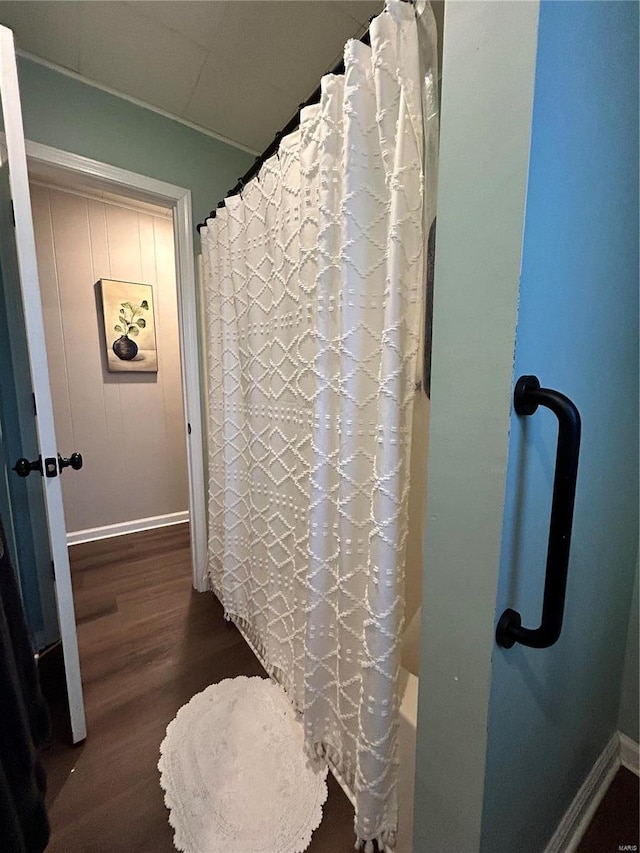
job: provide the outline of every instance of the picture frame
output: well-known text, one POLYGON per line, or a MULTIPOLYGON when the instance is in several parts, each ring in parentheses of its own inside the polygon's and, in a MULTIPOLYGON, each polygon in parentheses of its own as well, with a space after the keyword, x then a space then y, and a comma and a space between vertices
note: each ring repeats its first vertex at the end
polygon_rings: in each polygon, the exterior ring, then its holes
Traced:
POLYGON ((153 290, 152 285, 103 278, 98 281, 101 298, 106 347, 107 369, 111 372, 150 372, 157 373, 158 367, 153 290))

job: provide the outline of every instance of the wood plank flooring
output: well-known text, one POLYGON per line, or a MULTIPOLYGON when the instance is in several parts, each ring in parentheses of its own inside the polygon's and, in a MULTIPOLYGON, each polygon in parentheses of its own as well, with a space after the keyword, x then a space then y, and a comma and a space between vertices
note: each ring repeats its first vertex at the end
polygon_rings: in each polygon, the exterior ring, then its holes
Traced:
MULTIPOLYGON (((195 593, 191 587, 188 525, 175 526, 71 547, 70 552, 88 730, 87 740, 79 747, 70 747, 61 729, 54 745, 43 754, 49 782, 48 804, 52 831, 49 853, 171 853, 174 849, 157 769, 158 749, 168 723, 190 698, 210 684, 237 675, 264 675, 264 671, 235 627, 223 620, 222 608, 212 593, 195 593)), ((324 809, 324 818, 309 847, 310 853, 346 853, 354 848, 352 805, 329 775, 329 797, 324 809)))
MULTIPOLYGON (((168 723, 184 703, 208 685, 236 675, 264 675, 264 671, 235 627, 224 621, 221 607, 212 593, 197 594, 191 588, 188 525, 180 525, 71 547, 70 551, 88 729, 85 744, 71 748, 64 725, 59 725, 57 741, 43 755, 48 776, 48 802, 52 831, 49 853, 172 853, 174 847, 157 769, 158 749, 168 723)), ((618 845, 638 844, 638 777, 622 769, 610 788, 581 843, 578 853, 616 853, 618 845)), ((331 775, 323 822, 314 834, 309 853, 351 853, 354 841, 352 807, 331 775)), ((59 695, 64 673, 50 669, 48 681, 54 681, 59 695)))
POLYGON ((637 776, 626 768, 620 767, 598 808, 577 849, 577 853, 617 853, 622 850, 636 851, 640 848, 639 805, 640 781, 637 776))

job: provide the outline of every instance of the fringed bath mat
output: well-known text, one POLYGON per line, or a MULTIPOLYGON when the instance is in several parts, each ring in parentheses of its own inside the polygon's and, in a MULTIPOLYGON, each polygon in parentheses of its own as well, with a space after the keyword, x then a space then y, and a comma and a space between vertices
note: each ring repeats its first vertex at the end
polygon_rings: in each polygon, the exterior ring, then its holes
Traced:
POLYGON ((239 677, 214 684, 192 698, 169 725, 160 749, 161 755, 158 765, 176 848, 184 853, 303 853, 310 843, 312 832, 321 822, 323 804, 327 798, 326 767, 312 766, 304 751, 302 727, 282 689, 268 679, 239 677))

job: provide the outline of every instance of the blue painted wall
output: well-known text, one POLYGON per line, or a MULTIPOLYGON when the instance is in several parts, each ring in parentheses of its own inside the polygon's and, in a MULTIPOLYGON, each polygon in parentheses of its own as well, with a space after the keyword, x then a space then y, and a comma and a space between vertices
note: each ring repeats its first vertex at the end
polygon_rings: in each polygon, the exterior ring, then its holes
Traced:
MULTIPOLYGON (((540 853, 587 774, 617 727, 622 672, 638 545, 638 6, 631 2, 545 2, 541 4, 530 166, 514 377, 535 372, 543 385, 563 391, 575 401, 582 415, 583 429, 564 629, 558 644, 547 650, 494 648, 482 836, 485 853, 540 853)), ((539 625, 557 430, 554 415, 541 411, 529 419, 512 416, 500 576, 495 618, 508 606, 519 609, 528 628, 539 625)))
POLYGON ((39 522, 44 523, 45 511, 43 499, 37 493, 43 489, 35 477, 19 478, 12 469, 17 459, 27 454, 30 459, 37 457, 37 443, 35 431, 23 441, 17 430, 9 427, 18 422, 17 401, 17 390, 13 378, 14 370, 9 338, 9 323, 4 296, 3 277, 0 268, 0 366, 2 370, 0 381, 0 482, 0 508, 5 536, 8 542, 13 566, 19 578, 26 618, 29 626, 34 650, 38 650, 56 639, 57 632, 52 636, 46 636, 42 601, 40 592, 39 567, 51 577, 50 556, 46 553, 47 547, 42 537, 33 538, 30 522, 32 512, 30 502, 37 505, 39 496, 39 522))

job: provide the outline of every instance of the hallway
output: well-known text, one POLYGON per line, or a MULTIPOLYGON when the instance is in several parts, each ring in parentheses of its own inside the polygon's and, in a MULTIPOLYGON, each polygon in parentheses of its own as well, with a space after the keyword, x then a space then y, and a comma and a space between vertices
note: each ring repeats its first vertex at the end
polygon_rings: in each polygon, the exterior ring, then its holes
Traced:
MULTIPOLYGON (((53 836, 47 850, 56 853, 170 853, 174 848, 156 765, 166 726, 183 704, 208 685, 237 675, 261 675, 264 671, 236 628, 224 620, 221 606, 212 594, 192 591, 188 526, 184 524, 70 547, 70 553, 88 731, 87 741, 79 747, 70 747, 62 734, 43 757, 48 776, 48 806, 53 836)), ((324 809, 324 818, 309 847, 311 853, 345 853, 353 849, 352 807, 334 780, 329 776, 329 797, 324 809)))

